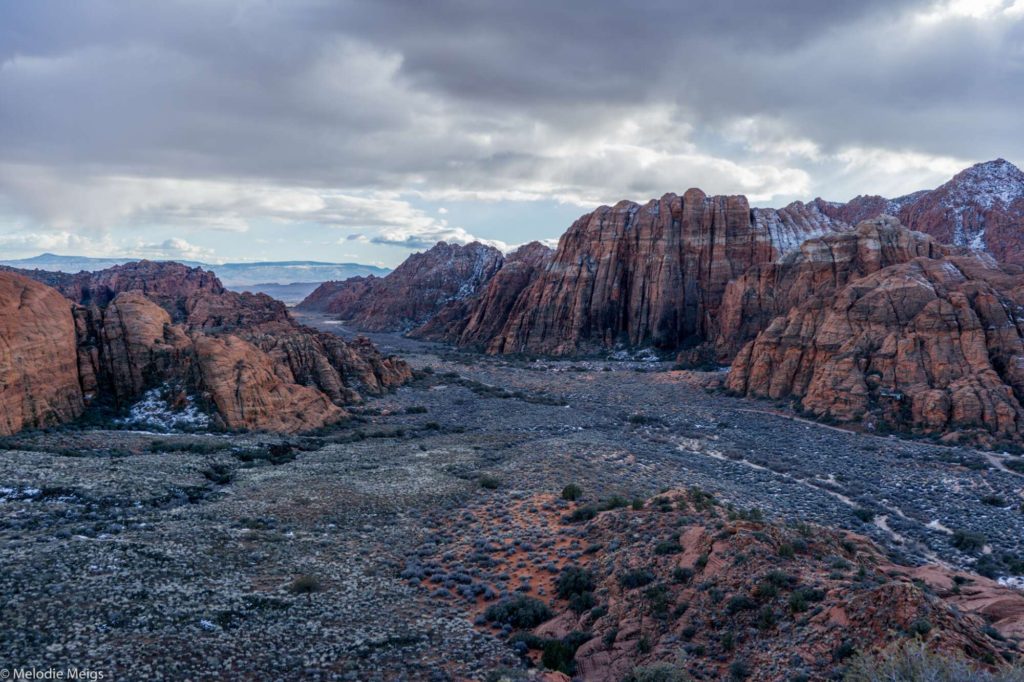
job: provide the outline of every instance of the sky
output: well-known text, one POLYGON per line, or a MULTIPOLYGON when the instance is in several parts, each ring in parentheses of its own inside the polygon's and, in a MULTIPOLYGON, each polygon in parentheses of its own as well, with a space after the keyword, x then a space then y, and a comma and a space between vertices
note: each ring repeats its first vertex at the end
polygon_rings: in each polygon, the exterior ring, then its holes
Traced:
POLYGON ((817 197, 845 201, 860 193, 893 196, 936 186, 972 163, 1003 157, 1021 166, 1024 159, 1024 0, 775 0, 499 1, 423 0, 88 0, 3 0, 0 4, 0 260, 49 253, 225 261, 304 259, 371 263, 390 267, 439 240, 464 243, 478 238, 505 249, 534 239, 554 240, 580 215, 602 204, 645 199, 698 186, 710 194, 746 194, 754 205, 776 206, 817 197))

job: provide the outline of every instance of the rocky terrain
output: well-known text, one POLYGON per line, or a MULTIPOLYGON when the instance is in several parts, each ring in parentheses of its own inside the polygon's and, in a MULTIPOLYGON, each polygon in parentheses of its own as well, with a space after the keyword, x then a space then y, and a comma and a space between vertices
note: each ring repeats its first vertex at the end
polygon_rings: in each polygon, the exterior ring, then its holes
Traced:
MULTIPOLYGON (((0 632, 5 659, 26 666, 70 665, 104 671, 115 679, 251 679, 254 675, 363 680, 529 679, 532 672, 574 665, 584 680, 617 679, 634 665, 670 664, 698 679, 827 679, 888 642, 917 642, 988 666, 1018 655, 1021 595, 993 582, 1024 574, 1021 458, 845 431, 793 418, 766 405, 704 391, 699 374, 672 370, 672 363, 595 360, 529 362, 460 352, 395 336, 373 337, 384 352, 399 352, 418 371, 413 383, 349 409, 350 420, 303 437, 71 428, 24 432, 4 440, 0 452, 0 597, 6 625, 0 632), (507 602, 519 595, 541 601, 552 617, 534 623, 507 602), (570 566, 591 571, 593 583, 567 580, 560 596, 559 580, 570 566), (561 499, 570 483, 580 488, 574 500, 561 499)), ((302 324, 343 332, 333 321, 300 316, 302 324)))
POLYGON ((1024 328, 1018 318, 1024 298, 1024 278, 972 257, 916 258, 855 280, 833 294, 811 297, 776 319, 736 356, 725 385, 732 391, 749 396, 798 399, 802 408, 813 415, 843 421, 862 421, 870 428, 886 427, 930 434, 947 434, 947 438, 969 438, 976 429, 998 441, 1019 442, 1024 414, 1018 398, 1024 389, 1020 373, 1024 363, 1024 328))
POLYGON ((406 331, 424 324, 448 304, 469 298, 488 282, 501 267, 504 259, 499 249, 475 242, 464 246, 440 242, 429 250, 411 256, 386 277, 356 277, 341 281, 325 282, 296 307, 300 310, 333 314, 363 330, 374 331, 406 331))
POLYGON ((546 269, 552 258, 553 250, 538 242, 532 242, 517 249, 504 258, 501 267, 475 295, 450 302, 422 326, 409 332, 410 337, 446 342, 485 351, 490 343, 501 331, 516 305, 522 292, 546 269))
POLYGON ((1000 262, 1020 265, 1024 262, 1024 172, 1002 158, 977 164, 959 173, 949 181, 936 189, 920 191, 894 199, 888 199, 878 196, 859 196, 847 203, 826 202, 820 199, 813 202, 817 209, 834 218, 850 223, 872 218, 884 213, 896 216, 909 228, 930 234, 942 242, 989 253, 1000 262))
POLYGON ((2 429, 5 433, 67 421, 80 415, 87 408, 122 412, 142 399, 170 418, 195 399, 221 428, 292 432, 321 427, 346 417, 345 406, 399 385, 411 376, 403 361, 384 357, 366 340, 350 342, 296 324, 283 305, 264 295, 228 292, 212 273, 178 264, 141 261, 93 273, 66 274, 40 271, 2 272, 0 276, 23 292, 5 301, 20 302, 18 310, 3 318, 13 323, 1 337, 13 351, 11 369, 19 375, 0 392, 5 400, 22 402, 2 429))

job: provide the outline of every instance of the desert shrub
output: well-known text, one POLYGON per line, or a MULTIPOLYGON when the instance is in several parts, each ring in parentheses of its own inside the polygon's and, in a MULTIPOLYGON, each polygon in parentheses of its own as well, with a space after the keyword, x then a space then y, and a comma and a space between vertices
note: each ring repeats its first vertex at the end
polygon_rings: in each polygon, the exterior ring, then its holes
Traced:
POLYGON ((487 621, 491 622, 506 623, 516 628, 530 629, 552 618, 553 614, 547 605, 536 599, 521 594, 511 598, 505 599, 488 607, 484 614, 487 621))
POLYGON ((1006 665, 993 670, 984 669, 960 656, 931 652, 923 642, 906 641, 894 644, 874 654, 860 654, 854 657, 850 663, 844 678, 845 682, 875 682, 879 680, 898 682, 1013 682, 1024 679, 1024 670, 1018 665, 1006 665))
POLYGON ((635 511, 639 511, 643 510, 644 506, 644 500, 640 498, 635 498, 631 504, 631 508, 635 511))
POLYGON ((789 605, 792 612, 797 613, 807 610, 808 606, 810 602, 819 602, 824 598, 824 594, 821 590, 809 588, 799 588, 790 595, 789 605))
POLYGON ((660 542, 655 546, 654 551, 655 554, 660 556, 680 553, 683 549, 679 543, 678 538, 660 542))
POLYGON ((618 580, 621 586, 626 589, 633 589, 646 586, 653 582, 654 576, 651 572, 645 569, 632 569, 619 576, 618 580))
POLYGON ((656 585, 645 590, 644 595, 648 605, 648 609, 652 616, 661 619, 667 618, 669 611, 669 591, 662 585, 656 585))
POLYGON ((873 521, 876 515, 872 510, 863 507, 859 507, 854 510, 854 514, 861 522, 865 523, 869 523, 873 521))
POLYGON ((312 593, 321 591, 323 588, 319 579, 311 575, 300 575, 289 584, 288 589, 292 594, 306 594, 308 598, 312 593))
POLYGON ((595 507, 587 505, 589 506, 580 507, 572 511, 572 513, 565 517, 565 520, 570 523, 576 523, 588 521, 596 517, 597 513, 597 509, 595 507))
POLYGON ((228 466, 223 464, 215 463, 202 472, 206 479, 218 485, 226 485, 232 482, 235 476, 234 471, 228 466))
POLYGON ((676 567, 673 571, 673 579, 675 582, 685 584, 691 581, 695 574, 694 569, 686 567, 676 567))
POLYGON ((767 630, 775 626, 777 621, 777 617, 773 609, 769 606, 763 606, 758 613, 756 623, 758 629, 767 630))
POLYGON ((657 663, 649 666, 640 666, 636 667, 627 675, 623 678, 623 682, 688 682, 692 679, 686 671, 682 667, 668 663, 657 663))
POLYGON ((596 588, 596 582, 594 576, 590 571, 576 566, 571 566, 563 570, 556 582, 556 589, 559 597, 567 599, 571 596, 591 592, 596 588))
POLYGON ((613 496, 600 502, 598 508, 599 511, 607 511, 626 507, 630 505, 630 501, 619 495, 613 495, 613 496))
POLYGON ((924 618, 920 618, 911 623, 910 628, 910 632, 915 635, 923 637, 929 633, 933 627, 930 621, 924 618))
POLYGON ((500 480, 494 476, 484 474, 478 480, 480 487, 485 489, 492 490, 499 488, 501 484, 500 480))
POLYGON ((986 541, 985 536, 979 533, 975 533, 961 530, 958 530, 953 533, 952 543, 954 547, 964 552, 971 552, 979 550, 985 545, 986 541))
POLYGON ((735 595, 728 601, 726 609, 729 614, 734 614, 740 611, 749 610, 756 608, 756 602, 747 595, 735 595))
POLYGON ((568 643, 562 640, 556 639, 549 639, 544 643, 541 661, 545 668, 570 675, 573 675, 575 666, 573 658, 576 650, 568 643))
POLYGON ((592 592, 582 592, 584 593, 574 594, 569 598, 569 608, 577 614, 581 614, 593 608, 597 602, 592 592))
POLYGON ((751 673, 749 664, 743 658, 738 658, 730 665, 729 672, 729 679, 736 681, 744 680, 750 677, 751 673))
POLYGON ((852 642, 848 640, 843 640, 836 648, 833 652, 833 662, 840 662, 850 657, 856 653, 856 648, 852 642))
POLYGON ((578 485, 573 483, 565 486, 561 493, 561 498, 565 500, 572 501, 578 500, 582 496, 583 492, 582 488, 578 485))
POLYGON ((610 629, 603 635, 602 640, 603 643, 606 648, 610 648, 616 640, 618 633, 618 629, 614 627, 610 629))

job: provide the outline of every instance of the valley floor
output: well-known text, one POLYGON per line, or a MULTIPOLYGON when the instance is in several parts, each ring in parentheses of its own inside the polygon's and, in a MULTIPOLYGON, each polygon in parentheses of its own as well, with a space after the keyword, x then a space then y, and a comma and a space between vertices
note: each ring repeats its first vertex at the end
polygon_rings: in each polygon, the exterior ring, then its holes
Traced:
MULTIPOLYGON (((567 483, 577 483, 591 499, 647 497, 667 488, 699 487, 740 509, 760 508, 768 519, 829 525, 868 535, 903 563, 940 562, 962 567, 1024 555, 1023 477, 1003 467, 1000 455, 843 431, 790 418, 770 405, 710 394, 665 363, 512 361, 459 352, 380 334, 373 339, 425 372, 413 385, 357 408, 354 422, 322 434, 288 439, 258 435, 178 434, 66 429, 6 439, 0 454, 0 641, 4 666, 39 669, 77 667, 106 672, 107 679, 229 679, 276 678, 379 680, 481 678, 487 669, 518 665, 520 658, 495 634, 473 627, 471 609, 401 576, 411 557, 443 554, 438 529, 462 528, 467 513, 538 493, 557 494, 567 483)), ((540 561, 541 550, 522 548, 524 561, 540 561)))

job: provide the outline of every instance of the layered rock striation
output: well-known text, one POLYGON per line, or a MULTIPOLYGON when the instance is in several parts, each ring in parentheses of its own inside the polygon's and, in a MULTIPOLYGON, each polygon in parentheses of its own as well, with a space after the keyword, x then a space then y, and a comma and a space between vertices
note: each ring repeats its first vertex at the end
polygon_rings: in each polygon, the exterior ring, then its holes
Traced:
POLYGON ((538 242, 532 242, 518 248, 505 258, 501 267, 474 296, 454 301, 445 306, 423 326, 409 333, 412 337, 446 342, 482 350, 502 331, 520 295, 549 264, 553 255, 553 250, 538 242))
POLYGON ((77 418, 85 409, 78 379, 75 322, 66 300, 51 288, 12 272, 0 272, 0 435, 8 435, 26 428, 47 427, 77 418))
POLYGON ((937 258, 967 251, 940 244, 930 236, 903 228, 894 217, 885 216, 862 222, 853 230, 822 235, 808 240, 776 261, 756 265, 727 284, 715 324, 714 346, 719 359, 726 362, 748 341, 752 339, 776 317, 814 297, 827 298, 851 281, 895 264, 906 262, 918 257, 937 258))
POLYGON ((519 295, 502 329, 487 345, 488 352, 569 355, 622 345, 676 348, 690 337, 706 335, 712 328, 727 284, 755 264, 770 262, 805 239, 847 226, 801 204, 779 211, 750 208, 745 196, 711 197, 694 188, 681 195, 669 194, 641 206, 630 201, 602 207, 578 219, 562 238, 550 262, 519 295))
POLYGON ((326 282, 296 307, 300 310, 329 313, 349 322, 359 329, 370 331, 407 331, 425 324, 447 305, 470 298, 501 268, 504 258, 499 250, 476 242, 463 245, 440 242, 429 250, 413 255, 385 277, 358 277, 340 282, 326 282))
POLYGON ((873 428, 890 428, 988 441, 1019 440, 1024 428, 1024 409, 1019 401, 1024 392, 1024 276, 1011 274, 981 257, 945 256, 937 258, 920 257, 881 269, 846 284, 835 292, 808 298, 774 320, 737 354, 725 384, 730 391, 746 396, 796 400, 808 414, 844 422, 860 421, 873 428))
MULTIPOLYGON (((290 432, 306 430, 336 422, 346 415, 343 406, 402 384, 412 376, 407 364, 394 357, 384 357, 365 338, 352 342, 296 324, 282 304, 266 296, 226 291, 211 273, 177 264, 142 261, 95 273, 72 275, 35 272, 26 273, 56 286, 63 294, 33 281, 31 285, 49 293, 50 305, 62 310, 72 338, 60 352, 73 366, 79 405, 97 403, 122 410, 151 388, 164 387, 197 395, 223 428, 290 432)), ((55 416, 50 422, 66 421, 81 413, 81 407, 55 416)))

